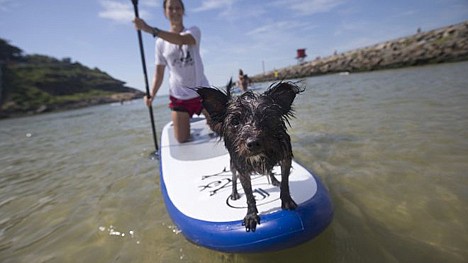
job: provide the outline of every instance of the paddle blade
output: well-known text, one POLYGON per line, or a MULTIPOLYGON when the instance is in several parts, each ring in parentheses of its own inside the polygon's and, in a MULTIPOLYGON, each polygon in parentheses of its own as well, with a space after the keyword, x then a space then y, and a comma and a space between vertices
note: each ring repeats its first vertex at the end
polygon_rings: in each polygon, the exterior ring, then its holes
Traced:
POLYGON ((159 160, 160 156, 159 155, 159 151, 155 151, 151 153, 150 154, 148 157, 150 160, 159 160))

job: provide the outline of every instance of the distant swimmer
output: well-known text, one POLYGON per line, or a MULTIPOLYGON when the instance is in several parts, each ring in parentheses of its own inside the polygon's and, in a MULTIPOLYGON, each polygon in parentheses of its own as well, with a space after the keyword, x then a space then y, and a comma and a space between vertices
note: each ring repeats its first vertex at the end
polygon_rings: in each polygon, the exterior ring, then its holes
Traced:
POLYGON ((242 69, 239 69, 239 72, 237 86, 242 90, 240 91, 244 92, 248 90, 248 86, 251 84, 251 80, 248 76, 247 74, 244 74, 242 69))

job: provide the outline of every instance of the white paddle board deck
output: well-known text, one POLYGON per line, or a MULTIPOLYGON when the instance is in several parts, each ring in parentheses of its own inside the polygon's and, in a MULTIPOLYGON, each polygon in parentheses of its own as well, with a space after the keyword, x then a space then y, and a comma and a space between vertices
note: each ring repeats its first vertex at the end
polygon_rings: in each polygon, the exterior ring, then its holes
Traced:
MULTIPOLYGON (((181 144, 177 142, 173 135, 173 126, 171 122, 164 127, 162 132, 160 153, 161 185, 162 192, 168 212, 174 222, 188 240, 196 244, 215 250, 234 253, 259 252, 278 250, 294 246, 309 240, 321 233, 331 221, 333 212, 329 194, 317 177, 293 160, 289 182, 291 195, 298 205, 297 210, 281 210, 280 189, 269 183, 267 176, 259 175, 252 175, 252 188, 255 196, 260 218, 260 223, 257 227, 255 232, 247 232, 241 223, 247 212, 245 195, 239 181, 238 188, 241 198, 235 201, 230 199, 232 187, 232 176, 229 170, 230 157, 222 142, 209 128, 204 118, 194 118, 191 122, 192 141, 181 144)), ((281 179, 280 167, 275 167, 274 172, 277 179, 281 179)))

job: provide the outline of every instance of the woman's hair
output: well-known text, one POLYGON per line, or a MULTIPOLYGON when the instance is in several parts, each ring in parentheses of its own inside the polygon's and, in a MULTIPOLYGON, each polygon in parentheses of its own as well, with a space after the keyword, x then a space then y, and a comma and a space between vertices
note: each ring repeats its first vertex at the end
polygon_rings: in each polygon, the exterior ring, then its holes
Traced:
MULTIPOLYGON (((184 12, 185 14, 185 8, 184 4, 182 0, 179 0, 180 3, 182 7, 182 9, 184 12)), ((164 10, 166 9, 167 1, 168 0, 164 0, 163 3, 163 10, 164 10)))

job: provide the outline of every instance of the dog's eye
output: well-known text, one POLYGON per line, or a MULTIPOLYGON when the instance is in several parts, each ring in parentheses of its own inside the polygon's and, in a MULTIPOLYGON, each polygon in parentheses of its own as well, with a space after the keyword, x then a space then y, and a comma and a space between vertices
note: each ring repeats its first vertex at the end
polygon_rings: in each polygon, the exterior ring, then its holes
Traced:
POLYGON ((227 117, 227 121, 226 123, 230 125, 228 126, 236 127, 240 125, 242 125, 243 118, 242 113, 241 111, 237 111, 239 112, 234 112, 228 115, 227 117))
POLYGON ((232 118, 231 123, 231 125, 236 126, 238 126, 240 123, 239 119, 236 117, 234 118, 232 118))

